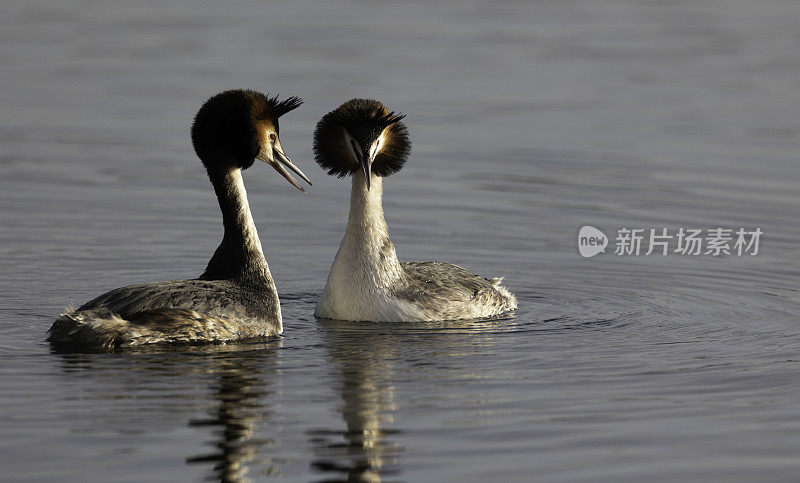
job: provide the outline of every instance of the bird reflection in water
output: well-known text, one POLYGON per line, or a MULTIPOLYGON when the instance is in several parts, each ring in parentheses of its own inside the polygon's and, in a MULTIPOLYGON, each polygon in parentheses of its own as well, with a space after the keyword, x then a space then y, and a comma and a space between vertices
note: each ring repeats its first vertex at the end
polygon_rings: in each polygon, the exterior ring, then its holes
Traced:
POLYGON ((188 418, 188 427, 199 428, 205 436, 210 433, 213 438, 206 443, 214 450, 186 458, 186 463, 192 465, 211 465, 207 479, 211 481, 246 482, 279 472, 283 460, 265 455, 265 448, 274 446, 274 440, 254 437, 263 432, 275 415, 271 402, 281 339, 257 344, 232 344, 220 346, 183 346, 179 349, 158 347, 131 351, 129 355, 110 359, 103 354, 61 353, 64 372, 91 374, 91 385, 82 397, 96 400, 100 409, 91 420, 92 426, 111 428, 125 435, 134 431, 157 432, 175 428, 176 419, 188 418), (119 398, 140 408, 142 403, 136 398, 147 398, 149 402, 148 425, 143 428, 134 411, 126 411, 119 398), (210 397, 200 394, 187 382, 199 379, 209 383, 210 397), (208 400, 212 405, 207 418, 194 418, 198 405, 208 400), (135 394, 138 388, 150 388, 159 396, 135 394), (120 414, 131 414, 131 421, 120 420, 120 414), (107 403, 108 399, 115 400, 114 406, 107 403))
MULTIPOLYGON (((187 464, 213 464, 211 479, 226 482, 250 482, 249 470, 257 465, 260 469, 258 476, 277 474, 280 468, 280 461, 262 454, 263 448, 275 445, 275 440, 254 437, 274 416, 274 410, 269 403, 272 381, 264 377, 274 372, 275 349, 255 352, 238 353, 229 358, 216 361, 218 378, 214 391, 219 407, 206 418, 189 420, 189 427, 206 427, 215 428, 215 438, 207 444, 216 449, 210 453, 187 458, 187 464)), ((281 344, 279 340, 271 345, 281 344)))
POLYGON ((392 414, 396 411, 394 389, 390 382, 393 374, 392 355, 397 346, 393 341, 385 339, 370 331, 362 332, 347 330, 342 322, 320 319, 324 327, 330 357, 342 400, 340 411, 346 427, 343 431, 320 429, 308 431, 314 450, 312 467, 326 475, 321 481, 381 482, 383 477, 398 474, 399 456, 404 449, 391 438, 400 432, 383 427, 393 422, 392 414))
POLYGON ((488 319, 407 323, 354 322, 318 319, 329 355, 332 386, 338 388, 342 401, 339 411, 345 424, 345 430, 318 429, 308 432, 314 451, 312 468, 325 475, 318 481, 378 482, 399 477, 401 468, 401 457, 406 449, 398 442, 404 433, 397 429, 394 417, 400 410, 394 384, 410 369, 409 361, 422 360, 431 368, 440 364, 456 368, 460 376, 469 375, 474 364, 469 359, 493 350, 498 334, 509 328, 509 319, 488 319))

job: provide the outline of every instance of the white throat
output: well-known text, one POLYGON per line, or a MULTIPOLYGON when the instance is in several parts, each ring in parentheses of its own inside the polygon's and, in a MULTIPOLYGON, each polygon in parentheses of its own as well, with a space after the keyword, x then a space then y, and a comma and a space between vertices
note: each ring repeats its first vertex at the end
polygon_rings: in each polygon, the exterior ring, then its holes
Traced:
POLYGON ((226 175, 230 177, 230 185, 234 195, 237 199, 238 210, 235 215, 236 217, 236 224, 242 228, 242 232, 244 236, 244 243, 248 251, 256 254, 260 258, 264 258, 263 250, 250 208, 247 193, 243 181, 241 169, 233 169, 226 175))
MULTIPOLYGON (((353 174, 349 216, 346 231, 330 271, 325 289, 314 315, 321 317, 348 320, 387 320, 390 301, 394 298, 390 289, 402 284, 405 276, 389 236, 382 206, 382 177, 372 174, 369 191, 362 171, 353 174)), ((397 308, 392 308, 393 314, 397 308)))
POLYGON ((382 206, 382 178, 372 173, 369 190, 366 185, 366 179, 363 172, 359 171, 353 175, 348 223, 343 240, 334 262, 334 266, 340 261, 347 264, 352 275, 364 278, 363 283, 387 287, 402 278, 402 271, 393 246, 390 240, 382 206))

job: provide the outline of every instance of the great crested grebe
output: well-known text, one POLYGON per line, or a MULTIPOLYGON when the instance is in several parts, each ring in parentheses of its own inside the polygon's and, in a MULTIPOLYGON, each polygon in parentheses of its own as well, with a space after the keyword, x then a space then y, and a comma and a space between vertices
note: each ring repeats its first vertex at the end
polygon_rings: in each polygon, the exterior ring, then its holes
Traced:
POLYGON ((345 234, 335 258, 322 296, 316 307, 315 317, 359 321, 430 321, 490 317, 515 309, 517 305, 516 297, 500 284, 501 279, 485 279, 455 265, 439 262, 399 262, 393 245, 390 240, 382 206, 382 190, 383 178, 401 170, 411 150, 408 131, 401 121, 405 116, 392 113, 380 102, 367 99, 352 99, 323 117, 318 123, 314 136, 315 161, 331 175, 352 176, 349 218, 345 234))
POLYGON ((76 344, 108 349, 156 343, 185 343, 218 342, 267 337, 282 333, 282 316, 277 292, 254 224, 242 178, 242 170, 249 168, 258 159, 268 163, 294 186, 305 192, 285 168, 292 170, 310 185, 310 181, 284 154, 279 138, 278 117, 302 105, 302 100, 294 96, 282 101, 251 90, 233 90, 220 93, 207 100, 196 114, 191 130, 192 142, 196 153, 205 167, 218 199, 223 219, 224 237, 199 279, 158 282, 128 286, 109 291, 75 310, 69 310, 56 320, 48 332, 48 341, 55 344, 76 344))

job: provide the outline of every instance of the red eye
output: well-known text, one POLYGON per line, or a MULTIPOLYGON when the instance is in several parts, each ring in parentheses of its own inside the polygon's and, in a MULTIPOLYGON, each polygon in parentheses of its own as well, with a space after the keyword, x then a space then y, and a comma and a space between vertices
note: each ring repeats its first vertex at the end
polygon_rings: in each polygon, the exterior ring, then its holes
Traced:
POLYGON ((276 138, 277 137, 275 133, 269 133, 268 138, 269 136, 269 140, 274 142, 276 138))

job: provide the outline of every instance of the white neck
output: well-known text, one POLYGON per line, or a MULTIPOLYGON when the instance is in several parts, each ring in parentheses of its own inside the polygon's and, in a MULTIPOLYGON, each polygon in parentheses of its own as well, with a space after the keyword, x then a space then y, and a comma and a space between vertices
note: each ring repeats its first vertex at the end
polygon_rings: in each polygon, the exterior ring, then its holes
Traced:
POLYGON ((387 287, 402 277, 402 271, 393 245, 390 240, 382 206, 383 178, 372 174, 369 189, 367 189, 365 175, 359 171, 353 175, 348 223, 343 240, 334 262, 334 268, 338 263, 346 264, 351 272, 355 269, 356 275, 362 278, 363 283, 387 287))
POLYGON ((372 174, 369 191, 366 186, 366 179, 363 173, 359 171, 353 175, 349 217, 346 231, 332 266, 323 295, 317 307, 316 315, 320 317, 339 318, 351 320, 382 320, 363 318, 381 309, 381 304, 375 301, 385 299, 390 296, 392 287, 402 282, 404 273, 388 235, 388 230, 382 206, 382 178, 372 174))
POLYGON ((247 251, 252 253, 257 258, 264 258, 263 250, 250 208, 248 197, 243 181, 241 169, 236 169, 225 174, 229 179, 228 183, 232 191, 232 196, 235 200, 235 205, 237 209, 233 214, 235 218, 234 224, 243 237, 244 244, 247 248, 247 251))
POLYGON ((231 279, 256 281, 271 284, 272 280, 250 209, 242 177, 241 169, 236 168, 211 176, 222 213, 224 229, 223 239, 201 278, 206 279, 231 279))

